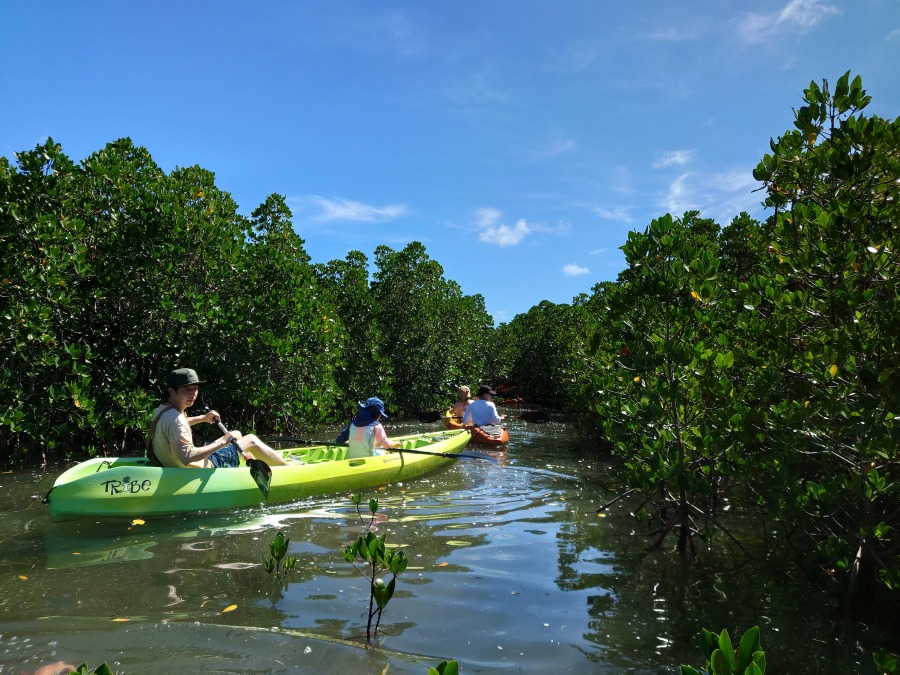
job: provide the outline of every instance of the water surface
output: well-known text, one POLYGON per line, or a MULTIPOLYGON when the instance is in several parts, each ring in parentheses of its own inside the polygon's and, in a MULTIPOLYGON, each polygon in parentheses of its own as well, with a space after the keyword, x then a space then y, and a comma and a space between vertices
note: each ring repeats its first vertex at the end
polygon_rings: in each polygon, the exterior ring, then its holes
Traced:
MULTIPOLYGON (((851 625, 842 642, 833 619, 835 599, 819 580, 800 574, 773 552, 756 548, 751 559, 723 543, 695 560, 686 560, 671 550, 648 552, 642 528, 628 513, 637 504, 624 499, 599 518, 595 509, 613 497, 618 486, 611 463, 597 455, 564 424, 533 425, 511 421, 511 442, 497 463, 465 459, 422 479, 362 494, 380 499, 378 531, 411 558, 386 611, 377 643, 365 644, 368 585, 338 552, 363 530, 347 495, 331 495, 286 505, 146 519, 143 525, 124 520, 52 523, 40 501, 61 469, 0 474, 0 673, 20 673, 58 659, 95 666, 104 661, 124 673, 202 672, 206 673, 379 672, 423 674, 443 659, 457 658, 464 673, 674 673, 680 663, 703 665, 693 640, 700 627, 736 633, 758 623, 772 672, 812 673, 875 672, 868 649, 896 640, 897 628, 877 622, 851 625), (298 566, 283 582, 265 572, 261 564, 278 530, 287 534, 298 566)), ((395 435, 435 427, 399 425, 388 430, 395 435)))

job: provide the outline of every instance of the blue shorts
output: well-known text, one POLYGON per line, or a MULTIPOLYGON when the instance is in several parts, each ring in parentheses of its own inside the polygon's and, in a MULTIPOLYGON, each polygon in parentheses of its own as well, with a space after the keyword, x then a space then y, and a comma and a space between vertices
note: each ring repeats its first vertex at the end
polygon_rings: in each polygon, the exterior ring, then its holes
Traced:
POLYGON ((240 455, 232 443, 226 447, 208 456, 215 468, 237 468, 240 464, 240 455))

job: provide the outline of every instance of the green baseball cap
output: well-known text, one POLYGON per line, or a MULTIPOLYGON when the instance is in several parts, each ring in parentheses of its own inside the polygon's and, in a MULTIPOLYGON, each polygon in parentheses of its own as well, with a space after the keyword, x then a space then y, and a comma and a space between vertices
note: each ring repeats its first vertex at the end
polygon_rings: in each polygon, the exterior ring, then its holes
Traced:
POLYGON ((199 379, 197 373, 193 369, 187 368, 173 370, 166 378, 166 383, 167 387, 177 390, 179 387, 191 384, 201 384, 205 382, 199 379))

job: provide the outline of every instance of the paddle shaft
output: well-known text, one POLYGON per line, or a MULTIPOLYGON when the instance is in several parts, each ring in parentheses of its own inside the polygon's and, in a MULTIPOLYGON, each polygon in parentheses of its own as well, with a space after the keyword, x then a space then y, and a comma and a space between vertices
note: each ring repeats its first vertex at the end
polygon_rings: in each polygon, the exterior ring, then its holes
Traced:
POLYGON ((422 450, 418 450, 398 448, 386 448, 384 449, 390 452, 405 453, 426 455, 437 456, 454 459, 459 458, 464 458, 479 459, 488 461, 497 462, 496 458, 485 455, 468 454, 460 453, 459 454, 438 452, 430 452, 422 450))
MULTIPOLYGON (((231 443, 242 457, 247 461, 253 459, 252 455, 248 452, 241 448, 236 439, 232 439, 231 443)), ((221 421, 220 419, 216 419, 216 423, 224 435, 229 434, 229 431, 221 421)))
MULTIPOLYGON (((254 458, 251 454, 242 448, 235 438, 231 443, 239 454, 243 457, 254 481, 266 500, 268 497, 272 474, 272 470, 267 463, 262 460, 254 458)), ((216 419, 216 422, 223 434, 227 435, 229 432, 220 419, 216 419)))
MULTIPOLYGON (((521 415, 511 417, 511 419, 518 419, 539 424, 545 423, 550 421, 550 415, 543 411, 527 411, 521 415)), ((444 418, 444 413, 440 411, 434 411, 421 414, 418 418, 420 422, 425 423, 437 422, 444 418)), ((451 419, 459 420, 464 417, 460 415, 447 415, 451 419)))
MULTIPOLYGON (((496 462, 496 459, 487 455, 455 453, 430 452, 423 450, 418 450, 398 448, 383 448, 386 450, 394 452, 429 455, 450 458, 464 458, 479 459, 489 461, 496 462)), ((280 442, 285 442, 305 444, 314 446, 335 447, 341 447, 346 448, 346 445, 309 440, 289 437, 289 438, 274 439, 280 442)))

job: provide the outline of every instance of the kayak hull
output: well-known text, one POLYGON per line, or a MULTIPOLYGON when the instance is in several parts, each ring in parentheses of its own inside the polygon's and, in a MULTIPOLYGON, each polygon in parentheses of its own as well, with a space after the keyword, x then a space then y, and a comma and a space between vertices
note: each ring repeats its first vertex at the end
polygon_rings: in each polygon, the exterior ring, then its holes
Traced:
POLYGON ((266 501, 244 463, 238 468, 203 469, 191 468, 162 468, 153 466, 144 458, 96 458, 77 464, 59 476, 46 498, 53 520, 67 520, 89 517, 141 517, 194 511, 252 507, 264 503, 275 504, 321 495, 366 489, 415 478, 453 462, 452 456, 462 451, 470 439, 469 430, 460 430, 397 437, 391 440, 401 443, 401 450, 369 457, 346 459, 347 446, 328 445, 286 449, 278 451, 292 464, 288 466, 273 466, 269 495, 266 501), (403 452, 415 449, 416 454, 403 452))
POLYGON ((489 427, 480 427, 476 426, 471 429, 472 437, 470 442, 475 444, 490 445, 501 445, 509 442, 509 435, 506 428, 498 425, 494 425, 489 427))

